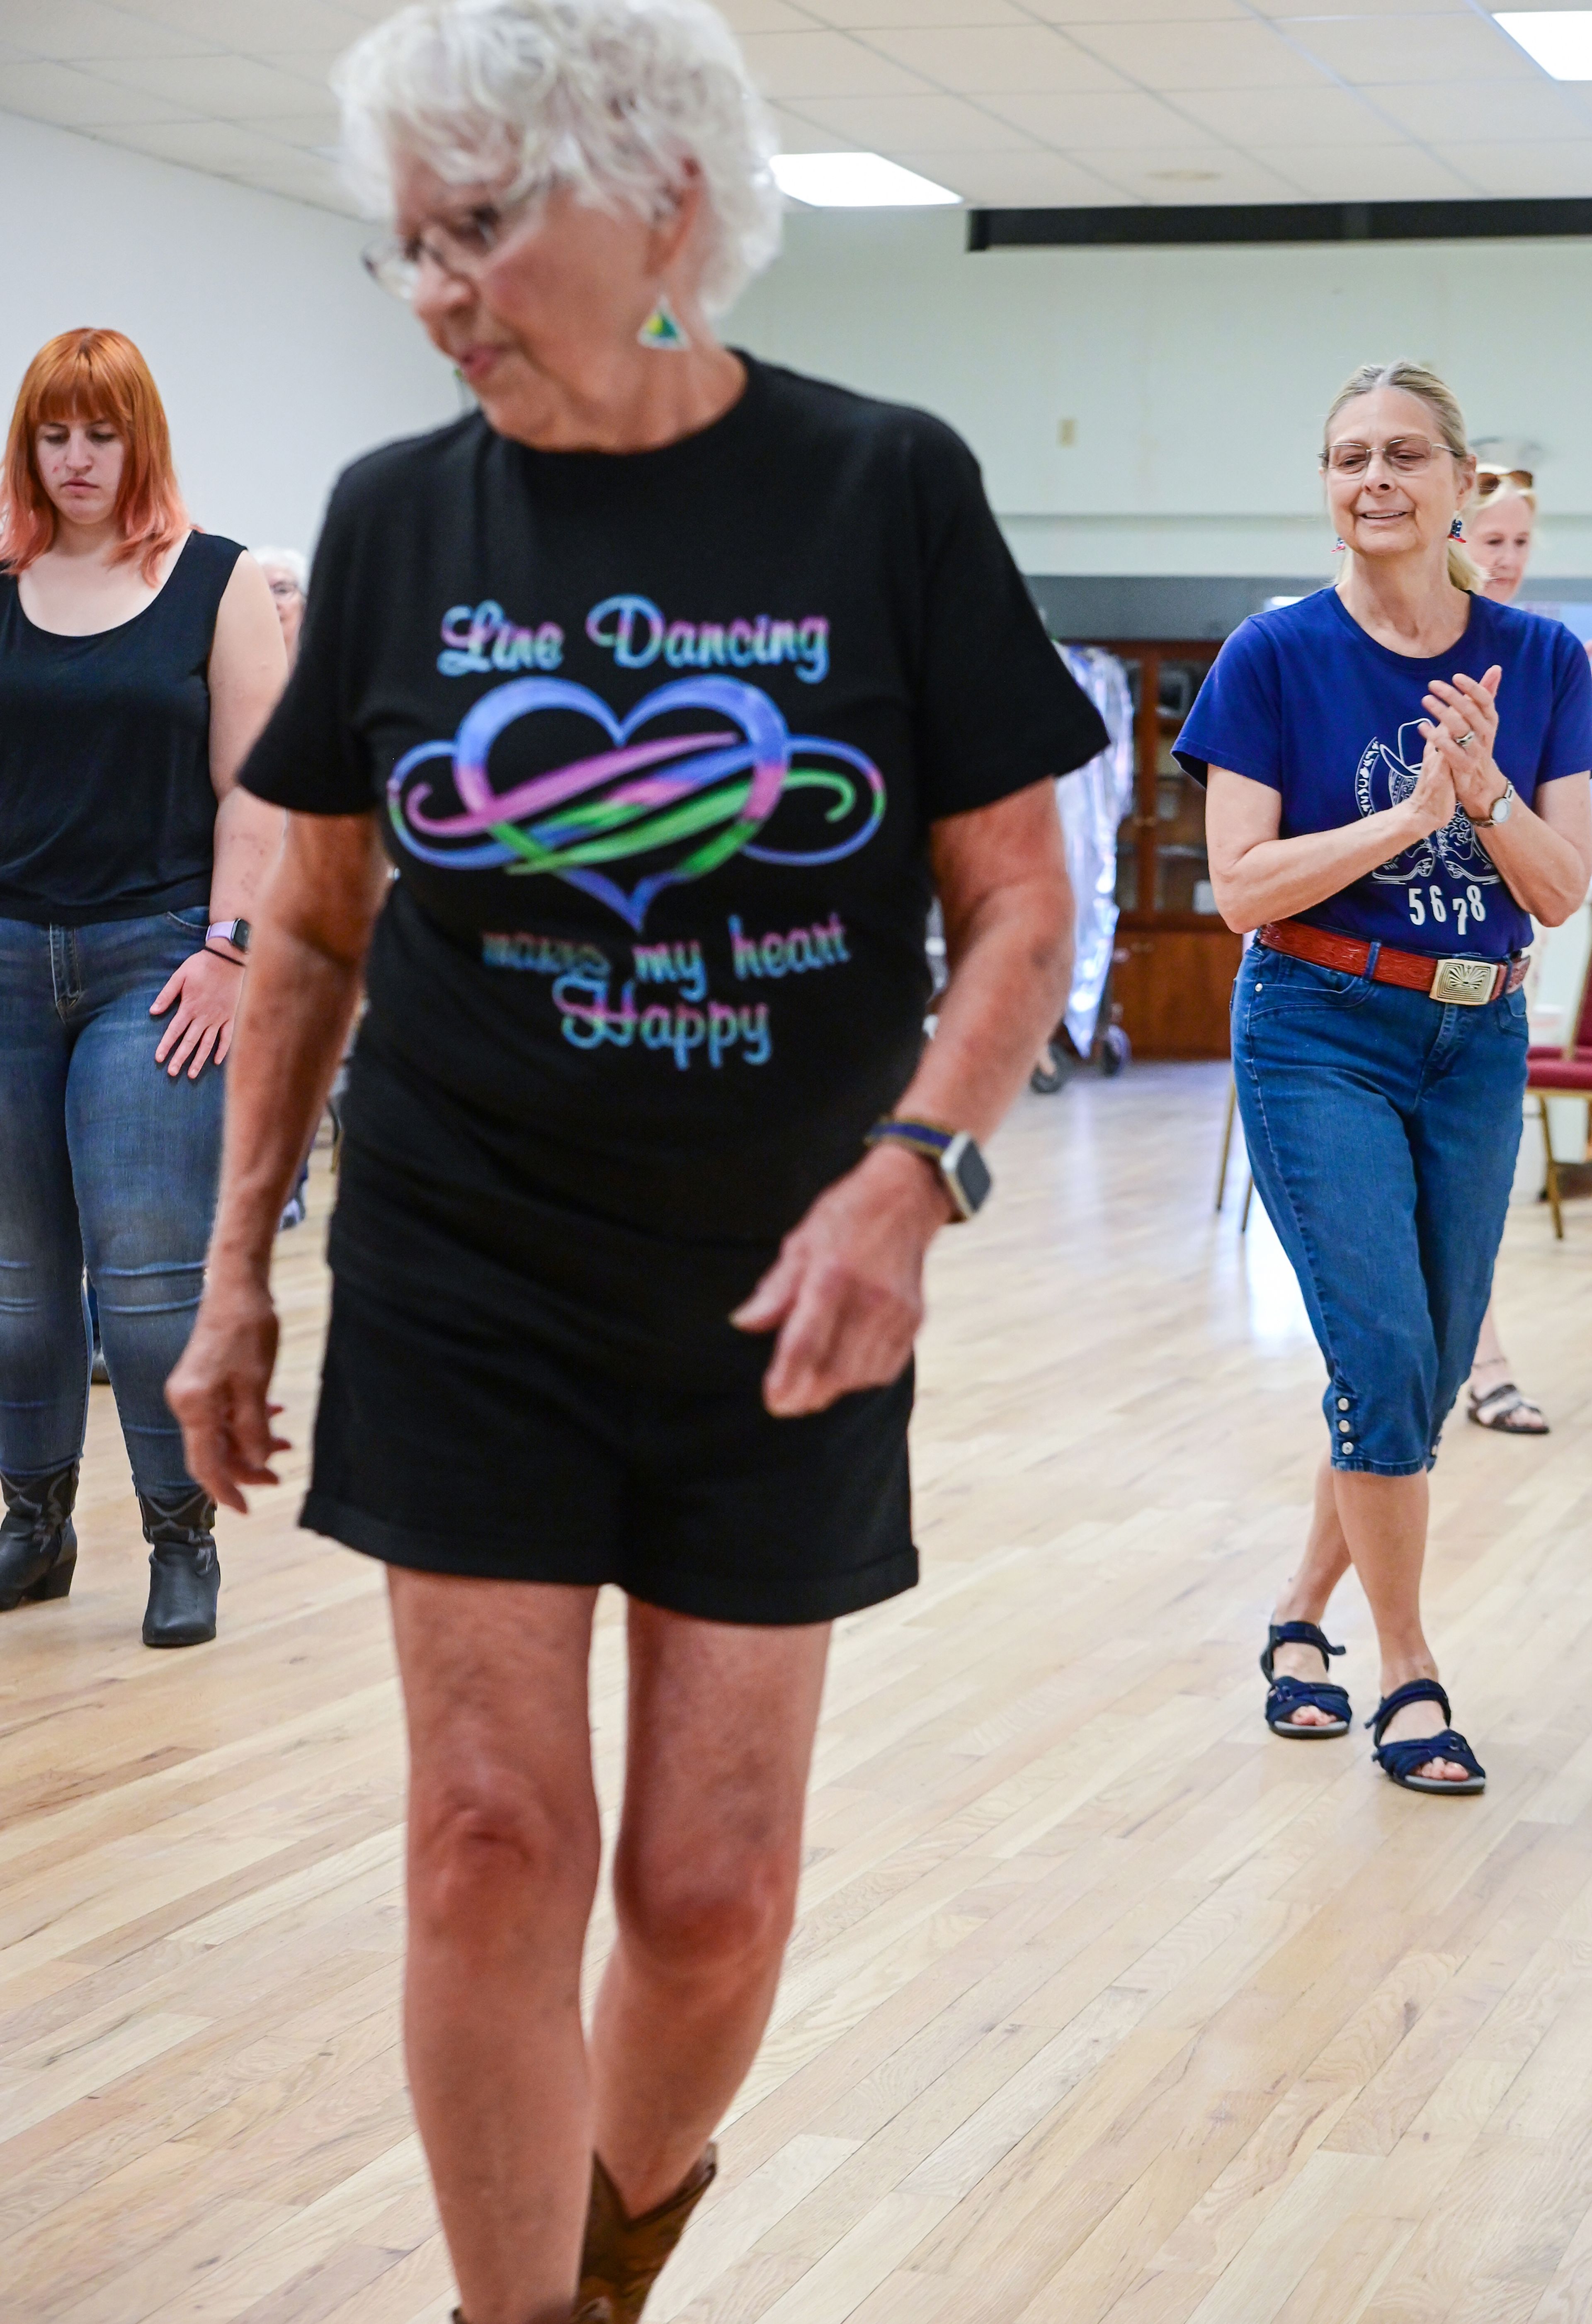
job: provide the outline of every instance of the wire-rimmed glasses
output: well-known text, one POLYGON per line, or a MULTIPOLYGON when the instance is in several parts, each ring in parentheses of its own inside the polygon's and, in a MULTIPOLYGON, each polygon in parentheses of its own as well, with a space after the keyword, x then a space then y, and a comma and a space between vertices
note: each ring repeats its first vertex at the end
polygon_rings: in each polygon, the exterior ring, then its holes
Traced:
POLYGON ((1342 440, 1329 447, 1323 456, 1323 466, 1334 475, 1351 476, 1365 475, 1378 452, 1390 471, 1404 475, 1423 472, 1439 454, 1451 451, 1449 446, 1422 436, 1408 435, 1393 438, 1377 447, 1356 440, 1342 440))
POLYGON ((413 299, 427 261, 447 275, 474 281, 507 236, 543 196, 539 187, 511 201, 478 203, 456 217, 435 218, 412 236, 383 235, 369 243, 360 254, 366 271, 383 290, 406 301, 413 299))

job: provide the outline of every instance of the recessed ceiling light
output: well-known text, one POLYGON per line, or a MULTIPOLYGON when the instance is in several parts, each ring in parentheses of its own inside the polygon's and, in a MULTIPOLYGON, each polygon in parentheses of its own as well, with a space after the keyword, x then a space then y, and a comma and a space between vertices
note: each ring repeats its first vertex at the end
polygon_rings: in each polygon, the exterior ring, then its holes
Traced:
POLYGON ((1498 13, 1495 21, 1551 76, 1563 81, 1592 80, 1592 11, 1535 11, 1498 13))
POLYGON ((770 166, 782 192, 805 204, 820 207, 926 206, 957 204, 960 195, 870 151, 778 154, 770 166))

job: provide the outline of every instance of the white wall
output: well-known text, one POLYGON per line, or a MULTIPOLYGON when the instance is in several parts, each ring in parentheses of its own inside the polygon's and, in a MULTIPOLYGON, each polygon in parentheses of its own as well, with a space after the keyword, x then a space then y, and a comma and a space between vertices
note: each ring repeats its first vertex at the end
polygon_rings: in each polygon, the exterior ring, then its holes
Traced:
POLYGON ((0 330, 0 420, 7 416, 23 368, 41 344, 60 330, 87 324, 124 329, 144 351, 168 408, 181 483, 196 521, 243 541, 310 546, 335 473, 363 447, 452 418, 460 407, 454 378, 402 308, 371 283, 357 261, 366 231, 353 221, 0 112, 0 214, 6 221, 0 330))
POLYGON ((1534 575, 1592 575, 1592 439, 1585 401, 1592 360, 1592 243, 1572 242, 966 252, 963 212, 793 213, 783 258, 744 298, 730 335, 768 357, 939 411, 971 440, 1019 558, 1029 571, 1106 574, 1328 574, 1330 530, 1322 519, 1315 463, 1321 414, 1338 383, 1360 361, 1406 354, 1434 362, 1459 393, 1473 433, 1536 438, 1548 514, 1534 575), (1063 418, 1076 422, 1073 446, 1057 441, 1063 418))

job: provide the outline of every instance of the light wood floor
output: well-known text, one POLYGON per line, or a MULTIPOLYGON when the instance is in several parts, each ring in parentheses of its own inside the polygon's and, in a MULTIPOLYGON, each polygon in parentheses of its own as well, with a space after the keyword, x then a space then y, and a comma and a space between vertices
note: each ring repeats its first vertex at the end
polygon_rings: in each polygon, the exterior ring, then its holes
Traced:
MULTIPOLYGON (((916 1444, 924 1587, 840 1628, 815 1777, 803 1911, 770 2036, 723 2139, 724 2172, 649 2314, 713 2324, 1583 2324, 1592 2313, 1592 1206, 1573 1207, 1560 1248, 1538 1210, 1513 1215, 1500 1278, 1506 1343, 1556 1425, 1545 1444, 1507 1443, 1455 1423, 1439 1471, 1430 1611, 1458 1713, 1493 1774, 1485 1800, 1433 1802, 1395 1793, 1369 1766, 1365 1738, 1302 1748, 1266 1738, 1256 1665, 1270 1591, 1295 1550, 1320 1435, 1318 1361, 1270 1231, 1209 1210, 1225 1070, 1145 1067, 1023 1105, 998 1148, 998 1205, 937 1255, 916 1444)), ((451 2283, 405 2101, 396 2028, 403 1753, 379 1570, 293 1529, 301 1464, 249 1522, 223 1519, 223 1637, 212 1649, 154 1655, 138 1645, 144 1559, 108 1393, 98 1392, 79 1520, 84 1549, 71 1600, 5 1618, 0 1663, 0 2319, 16 2324, 442 2324, 451 2283)), ((314 1224, 280 1245, 290 1433, 303 1445, 318 1349, 323 1179, 314 1224)), ((610 1801, 620 1740, 618 1609, 606 1608, 593 1669, 597 1747, 610 1801)), ((1337 1614, 1361 1712, 1376 1692, 1365 1606, 1350 1587, 1337 1614)))

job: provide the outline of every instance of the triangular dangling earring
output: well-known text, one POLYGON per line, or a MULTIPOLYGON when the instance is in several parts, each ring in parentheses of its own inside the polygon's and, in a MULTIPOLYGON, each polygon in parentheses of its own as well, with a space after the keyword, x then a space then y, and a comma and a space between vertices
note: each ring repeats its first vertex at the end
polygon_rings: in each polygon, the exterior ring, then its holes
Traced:
POLYGON ((638 333, 638 343, 644 346, 667 350, 686 350, 692 343, 674 312, 666 292, 660 290, 656 306, 638 333))

